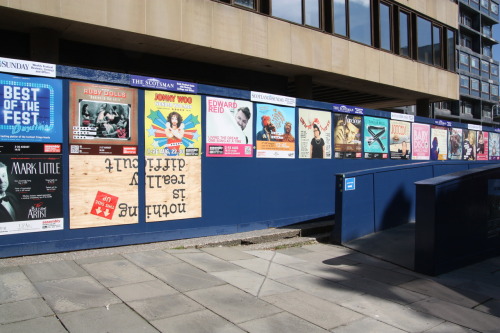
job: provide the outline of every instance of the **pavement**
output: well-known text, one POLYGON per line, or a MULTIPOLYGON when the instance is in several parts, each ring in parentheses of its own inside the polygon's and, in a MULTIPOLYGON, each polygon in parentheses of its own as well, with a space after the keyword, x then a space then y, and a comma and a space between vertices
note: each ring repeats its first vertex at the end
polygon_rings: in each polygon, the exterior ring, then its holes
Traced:
POLYGON ((245 246, 198 247, 179 241, 24 257, 0 259, 0 332, 72 332, 190 332, 334 332, 338 333, 369 332, 428 332, 435 333, 464 332, 500 332, 500 256, 436 277, 421 275, 403 267, 345 247, 319 243, 268 250, 245 246))

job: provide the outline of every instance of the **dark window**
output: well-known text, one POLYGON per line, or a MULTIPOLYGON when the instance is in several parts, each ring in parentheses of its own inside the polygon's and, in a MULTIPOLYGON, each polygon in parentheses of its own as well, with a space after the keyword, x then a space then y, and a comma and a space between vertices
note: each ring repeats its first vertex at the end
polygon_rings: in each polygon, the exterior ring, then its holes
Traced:
POLYGON ((447 69, 450 70, 455 71, 455 35, 454 31, 448 30, 447 31, 447 69))
POLYGON ((472 39, 471 37, 466 35, 462 33, 460 35, 460 45, 464 47, 468 48, 472 50, 472 39))
POLYGON ((419 17, 417 19, 417 52, 418 54, 417 59, 422 62, 429 64, 433 64, 432 55, 432 39, 431 28, 432 26, 430 21, 419 17))
POLYGON ((371 9, 370 0, 349 0, 349 39, 368 45, 372 45, 371 30, 371 9))
POLYGON ((334 33, 337 34, 344 36, 347 36, 347 21, 346 4, 346 0, 333 0, 333 11, 334 29, 334 33))
POLYGON ((392 30, 391 7, 384 3, 380 3, 380 46, 381 48, 389 51, 392 50, 392 45, 391 30, 392 30))
POLYGON ((399 15, 399 54, 405 56, 409 57, 410 55, 409 32, 409 21, 410 17, 408 13, 404 12, 400 12, 399 15))
POLYGON ((468 102, 463 101, 462 104, 462 113, 467 114, 472 114, 472 104, 468 102))

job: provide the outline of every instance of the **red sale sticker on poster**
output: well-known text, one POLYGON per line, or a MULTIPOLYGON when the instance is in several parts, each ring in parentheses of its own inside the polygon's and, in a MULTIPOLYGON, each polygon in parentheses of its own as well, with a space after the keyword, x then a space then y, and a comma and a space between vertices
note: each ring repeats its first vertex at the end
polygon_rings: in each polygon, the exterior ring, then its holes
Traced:
POLYGON ((104 193, 105 192, 98 191, 93 205, 91 210, 91 214, 103 217, 111 220, 117 205, 118 197, 104 193))

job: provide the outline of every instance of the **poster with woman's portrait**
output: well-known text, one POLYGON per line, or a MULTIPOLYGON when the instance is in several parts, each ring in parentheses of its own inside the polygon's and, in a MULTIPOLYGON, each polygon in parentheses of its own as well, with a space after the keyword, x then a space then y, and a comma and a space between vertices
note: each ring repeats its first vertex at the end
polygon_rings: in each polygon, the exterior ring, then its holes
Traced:
POLYGON ((201 150, 201 97, 197 95, 180 94, 164 91, 148 91, 145 92, 145 152, 147 156, 200 156, 201 150))
POLYGON ((205 110, 207 126, 206 141, 206 156, 211 157, 253 157, 253 103, 249 101, 211 97, 206 97, 205 110))
POLYGON ((462 155, 463 133, 461 128, 448 128, 448 159, 451 160, 460 160, 462 159, 462 155))
POLYGON ((389 138, 390 146, 390 155, 391 159, 398 159, 406 160, 410 159, 411 153, 411 123, 402 121, 394 120, 390 120, 390 134, 389 138))
POLYGON ((334 118, 334 142, 335 158, 362 158, 362 116, 358 115, 339 113, 335 113, 334 118))
POLYGON ((489 147, 488 143, 489 141, 489 133, 485 131, 477 131, 477 142, 476 153, 476 157, 478 161, 481 160, 481 161, 488 160, 489 158, 489 151, 488 153, 489 147))
POLYGON ((429 160, 430 156, 430 149, 429 145, 430 135, 430 125, 417 123, 412 123, 412 160, 429 160))
POLYGON ((476 138, 477 140, 476 130, 464 129, 463 130, 463 141, 462 152, 463 152, 462 159, 464 160, 476 160, 476 138))
POLYGON ((495 132, 490 132, 489 135, 489 159, 492 160, 500 160, 500 134, 495 132))
POLYGON ((364 116, 364 148, 365 158, 372 159, 383 159, 388 157, 388 145, 389 123, 388 119, 364 116))
POLYGON ((447 160, 447 154, 448 142, 447 135, 448 133, 447 128, 439 126, 431 126, 431 135, 430 160, 447 160))
POLYGON ((331 117, 331 112, 306 109, 299 109, 299 138, 300 142, 299 149, 299 158, 311 158, 328 159, 332 158, 332 144, 331 138, 332 134, 331 117))

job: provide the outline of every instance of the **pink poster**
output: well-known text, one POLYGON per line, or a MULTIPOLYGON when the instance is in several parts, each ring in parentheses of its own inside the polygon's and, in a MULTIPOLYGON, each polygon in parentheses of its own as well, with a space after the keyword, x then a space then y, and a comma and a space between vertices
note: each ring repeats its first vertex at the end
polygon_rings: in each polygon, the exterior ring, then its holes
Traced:
POLYGON ((412 128, 412 160, 430 160, 430 150, 429 146, 430 134, 430 125, 425 124, 413 123, 412 128))
POLYGON ((477 134, 477 149, 476 147, 477 153, 477 160, 487 160, 489 159, 488 155, 489 141, 489 133, 485 131, 478 131, 477 134))

